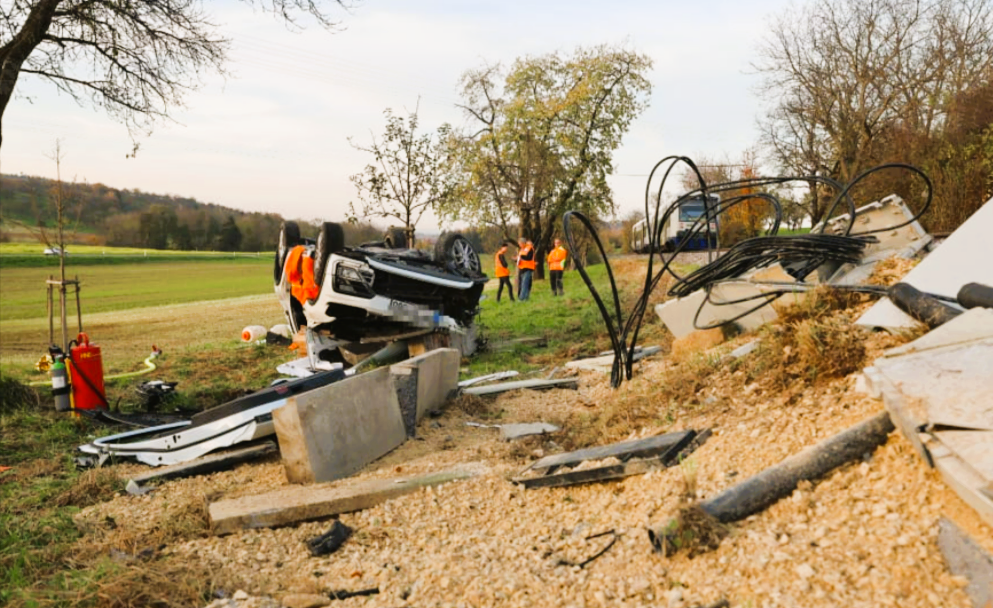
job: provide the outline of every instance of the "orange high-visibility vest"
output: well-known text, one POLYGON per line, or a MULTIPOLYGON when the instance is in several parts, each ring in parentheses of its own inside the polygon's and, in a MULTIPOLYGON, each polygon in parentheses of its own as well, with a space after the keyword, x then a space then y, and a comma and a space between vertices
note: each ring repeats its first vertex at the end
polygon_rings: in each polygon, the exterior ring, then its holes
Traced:
POLYGON ((535 270, 536 266, 534 259, 534 248, 530 245, 525 245, 520 251, 518 261, 518 268, 522 269, 535 270), (525 258, 530 255, 530 259, 525 259, 525 258))
POLYGON ((567 256, 567 253, 564 247, 558 246, 549 253, 546 258, 550 270, 560 271, 564 270, 564 262, 567 256))
POLYGON ((319 295, 320 287, 316 285, 315 279, 313 258, 305 254, 306 248, 302 245, 298 245, 291 250, 287 257, 285 268, 287 279, 291 286, 291 293, 299 302, 303 303, 315 299, 319 295))
POLYGON ((509 268, 501 262, 501 253, 498 252, 495 256, 495 275, 497 278, 506 277, 510 276, 509 268))

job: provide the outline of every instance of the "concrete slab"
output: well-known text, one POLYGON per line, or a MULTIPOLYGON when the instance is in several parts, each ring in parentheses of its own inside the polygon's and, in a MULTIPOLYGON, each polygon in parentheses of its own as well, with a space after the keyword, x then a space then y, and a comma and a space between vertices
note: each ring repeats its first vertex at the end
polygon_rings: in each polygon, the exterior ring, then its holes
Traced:
POLYGON ((924 408, 917 413, 930 424, 973 429, 993 430, 993 362, 993 311, 985 309, 973 309, 920 338, 888 353, 874 362, 874 368, 909 398, 921 402, 924 408))
POLYGON ((993 501, 986 491, 993 483, 993 372, 993 325, 990 310, 973 309, 913 342, 888 352, 864 372, 870 393, 881 397, 894 423, 911 442, 928 464, 938 469, 946 483, 983 517, 993 525, 993 501))
MULTIPOLYGON (((993 283, 993 265, 983 262, 993 258, 993 239, 989 238, 993 230, 993 199, 989 200, 975 213, 943 242, 940 246, 905 276, 903 281, 922 291, 955 298, 961 286, 972 281, 989 285, 993 283)), ((886 297, 875 304, 858 319, 857 324, 870 327, 878 327, 891 330, 915 327, 917 322, 897 308, 886 297)))
POLYGON ((232 533, 244 529, 283 526, 365 509, 402 495, 414 492, 422 488, 470 478, 484 473, 487 469, 480 463, 470 463, 450 469, 417 477, 394 478, 309 486, 288 486, 265 494, 218 501, 209 505, 209 513, 213 532, 219 535, 232 533))
POLYGON ((273 419, 288 480, 292 483, 307 483, 324 482, 347 477, 403 443, 407 436, 389 368, 381 368, 351 377, 331 385, 290 398, 286 405, 273 411, 273 419))
POLYGON ((640 458, 659 455, 669 450, 674 446, 691 440, 695 435, 695 431, 684 431, 664 434, 642 439, 632 440, 601 446, 594 447, 545 457, 532 464, 529 468, 540 471, 547 470, 552 471, 563 466, 574 466, 584 461, 591 460, 601 460, 606 458, 615 457, 623 460, 631 458, 640 458))
MULTIPOLYGON (((736 281, 721 282, 711 290, 710 302, 705 303, 706 293, 701 290, 683 298, 668 301, 656 306, 656 313, 676 338, 682 338, 698 330, 696 326, 706 327, 745 314, 734 322, 744 331, 753 331, 765 324, 777 319, 778 315, 772 307, 767 305, 749 314, 745 313, 757 305, 759 300, 730 304, 721 303, 756 298, 771 291, 782 289, 782 283, 796 283, 794 279, 778 263, 758 269, 736 281)), ((779 302, 786 303, 803 297, 802 293, 780 297, 779 302)))
MULTIPOLYGON (((581 369, 585 370, 610 372, 614 361, 614 354, 607 355, 570 361, 564 364, 565 367, 571 369, 581 369)), ((636 352, 633 359, 637 361, 645 357, 653 355, 661 352, 661 347, 655 346, 640 349, 636 352)))
POLYGON ((731 358, 736 359, 744 357, 752 353, 760 346, 760 340, 752 340, 731 351, 729 355, 731 358))
POLYGON ((673 445, 659 455, 644 459, 631 459, 623 463, 582 470, 569 471, 564 473, 548 474, 539 477, 521 478, 511 480, 528 489, 537 488, 561 487, 620 479, 675 465, 701 445, 710 437, 712 431, 708 429, 698 434, 692 431, 681 441, 673 445))
POLYGON ((985 338, 993 338, 993 310, 984 308, 976 308, 967 311, 936 329, 913 341, 886 351, 883 355, 884 359, 892 359, 904 355, 966 343, 985 338))
POLYGON ((986 608, 993 605, 993 558, 952 522, 944 517, 939 521, 938 546, 944 558, 949 571, 955 576, 964 576, 968 581, 966 592, 972 601, 973 606, 986 608))
POLYGON ((525 380, 481 386, 474 386, 463 390, 464 393, 478 396, 493 395, 518 389, 540 390, 558 388, 578 389, 578 380, 575 378, 563 378, 561 379, 537 379, 525 380))
POLYGON ((421 420, 427 412, 441 408, 458 387, 458 378, 461 355, 457 349, 449 348, 443 348, 432 350, 394 365, 389 368, 394 384, 398 391, 399 406, 402 412, 407 435, 414 436, 417 422, 421 420))
POLYGON ((512 370, 498 372, 460 381, 457 385, 461 388, 466 388, 474 385, 503 380, 518 376, 519 372, 512 370))
POLYGON ((528 436, 545 434, 559 431, 561 427, 548 423, 539 422, 535 423, 511 423, 498 425, 501 431, 501 438, 506 441, 509 441, 528 436))
MULTIPOLYGON (((914 221, 903 227, 874 234, 879 241, 867 246, 864 253, 866 260, 877 260, 894 255, 901 257, 911 257, 930 243, 932 239, 918 222, 914 221)), ((850 233, 855 234, 882 229, 905 222, 913 218, 913 213, 899 196, 893 194, 881 200, 856 209, 856 221, 850 233)), ((850 216, 846 214, 828 220, 825 234, 842 234, 847 227, 850 216)))

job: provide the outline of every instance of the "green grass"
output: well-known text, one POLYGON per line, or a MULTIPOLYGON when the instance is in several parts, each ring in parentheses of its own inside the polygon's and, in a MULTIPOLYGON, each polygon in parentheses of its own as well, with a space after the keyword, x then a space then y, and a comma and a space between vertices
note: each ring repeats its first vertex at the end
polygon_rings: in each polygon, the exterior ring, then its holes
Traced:
MULTIPOLYGON (((81 301, 84 314, 207 300, 214 300, 266 293, 272 289, 271 261, 267 259, 247 258, 172 262, 162 258, 154 262, 105 266, 67 267, 67 279, 78 275, 81 282, 81 301)), ((57 272, 57 268, 12 268, 0 267, 0 321, 46 317, 47 278, 57 272)), ((74 299, 69 309, 75 311, 74 299)))
MULTIPOLYGON (((192 255, 202 257, 231 257, 235 255, 256 257, 261 256, 271 256, 272 252, 244 253, 205 251, 154 250, 156 249, 105 246, 95 245, 76 245, 70 244, 65 246, 70 258, 76 255, 112 256, 117 255, 160 257, 188 256, 192 255)), ((22 255, 43 256, 43 252, 46 247, 38 242, 22 243, 0 243, 0 256, 13 255, 22 255)), ((54 259, 58 256, 46 256, 54 259)))
MULTIPOLYGON (((548 341, 548 347, 519 346, 509 351, 485 350, 472 359, 469 365, 469 375, 472 376, 512 369, 525 372, 555 365, 565 360, 595 355, 611 347, 605 323, 589 291, 578 272, 569 269, 564 276, 564 296, 552 297, 549 280, 534 281, 530 298, 525 302, 511 302, 505 292, 500 302, 496 302, 496 288, 493 280, 487 287, 479 318, 482 334, 489 344, 525 337, 545 337, 548 341)), ((606 266, 600 264, 586 268, 600 296, 608 303, 612 302, 607 279, 606 266)), ((629 314, 633 300, 640 292, 641 283, 622 283, 622 315, 629 314)), ((639 342, 658 337, 658 323, 653 311, 648 309, 644 318, 644 327, 639 342)))
POLYGON ((801 228, 793 230, 782 228, 778 231, 777 236, 790 236, 806 234, 810 233, 811 228, 801 228))

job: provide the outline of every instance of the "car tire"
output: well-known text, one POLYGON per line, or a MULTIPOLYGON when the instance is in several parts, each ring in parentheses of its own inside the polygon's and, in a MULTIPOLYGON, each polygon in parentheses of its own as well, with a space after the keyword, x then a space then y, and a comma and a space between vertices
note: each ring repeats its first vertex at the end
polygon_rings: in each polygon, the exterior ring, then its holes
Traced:
POLYGON ((459 233, 447 233, 441 235, 436 243, 434 255, 435 261, 446 266, 446 268, 452 268, 470 277, 474 278, 483 276, 479 256, 469 240, 459 233))
POLYGON ((322 285, 328 261, 331 254, 340 251, 344 248, 344 231, 339 223, 325 222, 322 226, 316 242, 314 263, 315 281, 318 286, 322 285))
POLYGON ((299 227, 296 222, 286 221, 281 226, 276 249, 274 267, 274 284, 278 286, 281 280, 287 254, 290 250, 301 242, 299 227))
POLYGON ((388 230, 384 240, 387 248, 392 249, 404 249, 408 248, 407 238, 405 229, 397 227, 390 227, 388 230))

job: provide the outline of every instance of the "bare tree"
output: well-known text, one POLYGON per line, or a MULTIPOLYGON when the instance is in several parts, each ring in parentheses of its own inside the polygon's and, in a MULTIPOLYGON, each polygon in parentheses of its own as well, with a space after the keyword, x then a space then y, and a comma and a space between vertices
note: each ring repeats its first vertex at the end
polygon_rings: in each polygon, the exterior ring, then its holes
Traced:
MULTIPOLYGON (((883 134, 897 126, 927 135, 944 124, 961 93, 978 84, 993 63, 993 5, 987 0, 819 0, 788 10, 776 19, 760 51, 763 59, 755 66, 764 79, 761 90, 772 102, 772 109, 761 122, 766 146, 786 172, 830 177, 845 183, 878 161, 883 134)), ((824 200, 811 184, 810 216, 816 222, 824 210, 824 200)))
MULTIPOLYGON (((149 128, 155 119, 167 117, 171 108, 181 104, 185 94, 199 86, 205 72, 222 72, 229 42, 216 33, 217 28, 203 11, 199 0, 14 0, 0 5, 0 122, 21 74, 36 76, 46 80, 81 103, 86 97, 132 128, 149 128)), ((334 24, 323 5, 330 3, 346 6, 342 0, 240 0, 273 14, 292 27, 298 26, 298 15, 307 14, 325 28, 333 28, 334 24)))
POLYGON ((403 223, 408 247, 413 247, 415 228, 424 213, 434 208, 453 194, 455 181, 450 154, 450 127, 446 124, 439 127, 436 136, 429 133, 418 135, 418 107, 405 118, 397 117, 388 109, 384 112, 387 124, 381 140, 372 135, 372 144, 367 147, 355 144, 350 137, 350 142, 355 149, 371 154, 375 163, 367 165, 363 171, 350 177, 362 202, 361 213, 356 210, 354 204, 350 203, 350 219, 357 220, 360 214, 364 218, 376 217, 396 219, 403 223))

